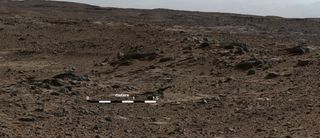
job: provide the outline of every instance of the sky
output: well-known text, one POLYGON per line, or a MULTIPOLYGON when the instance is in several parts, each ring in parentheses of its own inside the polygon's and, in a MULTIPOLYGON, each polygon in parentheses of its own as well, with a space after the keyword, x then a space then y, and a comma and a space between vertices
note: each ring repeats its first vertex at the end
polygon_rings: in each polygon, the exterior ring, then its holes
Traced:
POLYGON ((69 1, 83 3, 105 7, 133 8, 146 9, 163 8, 181 10, 195 11, 214 12, 218 12, 235 13, 255 15, 270 16, 277 16, 293 18, 320 18, 320 0, 57 0, 60 1, 69 1))

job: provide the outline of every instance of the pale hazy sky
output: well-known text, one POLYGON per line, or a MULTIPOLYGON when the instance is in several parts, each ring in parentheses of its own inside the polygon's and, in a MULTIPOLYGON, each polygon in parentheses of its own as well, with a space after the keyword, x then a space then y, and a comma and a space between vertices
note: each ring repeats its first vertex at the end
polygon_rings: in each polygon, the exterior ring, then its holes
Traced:
POLYGON ((58 0, 61 1, 68 1, 84 3, 106 7, 134 8, 152 9, 155 8, 163 8, 183 10, 199 11, 214 12, 219 12, 238 13, 243 14, 264 15, 271 15, 287 17, 320 17, 320 0, 58 0))

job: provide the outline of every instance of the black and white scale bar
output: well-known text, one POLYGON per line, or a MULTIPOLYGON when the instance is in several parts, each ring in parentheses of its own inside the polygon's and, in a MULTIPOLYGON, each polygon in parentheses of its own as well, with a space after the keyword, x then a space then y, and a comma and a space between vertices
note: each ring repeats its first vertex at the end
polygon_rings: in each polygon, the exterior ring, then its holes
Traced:
POLYGON ((130 100, 116 101, 101 101, 91 100, 87 100, 88 102, 93 103, 105 104, 118 103, 124 103, 128 104, 135 103, 142 103, 153 104, 158 102, 154 100, 137 101, 135 100, 133 101, 134 100, 130 100))

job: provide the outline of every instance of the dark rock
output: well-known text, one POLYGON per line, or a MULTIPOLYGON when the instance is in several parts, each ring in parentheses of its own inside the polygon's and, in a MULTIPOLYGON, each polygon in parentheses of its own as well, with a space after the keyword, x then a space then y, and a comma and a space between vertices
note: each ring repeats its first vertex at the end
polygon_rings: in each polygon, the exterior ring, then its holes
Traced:
POLYGON ((173 60, 173 58, 169 57, 163 57, 165 58, 161 58, 159 61, 159 63, 165 62, 173 60))
POLYGON ((243 61, 236 65, 236 67, 240 69, 245 70, 251 69, 255 67, 261 67, 265 64, 264 61, 256 59, 251 59, 247 61, 243 61))
POLYGON ((51 89, 51 86, 47 84, 42 84, 44 85, 40 85, 44 88, 47 89, 51 89))
POLYGON ((66 86, 65 89, 69 91, 72 91, 72 87, 70 86, 66 86))
POLYGON ((37 112, 43 112, 45 110, 42 108, 38 108, 34 110, 37 112))
POLYGON ((224 81, 225 82, 229 82, 235 80, 235 78, 231 77, 226 77, 224 81))
POLYGON ((121 61, 116 61, 110 62, 110 65, 113 66, 129 66, 133 64, 133 62, 125 60, 119 60, 121 61))
POLYGON ((57 79, 46 79, 42 81, 43 83, 48 84, 54 86, 63 86, 64 85, 63 82, 57 79))
POLYGON ((310 48, 301 46, 296 46, 298 47, 289 48, 285 49, 288 53, 297 55, 301 55, 307 53, 309 53, 311 51, 310 48))
POLYGON ((237 48, 241 48, 244 52, 249 52, 248 45, 243 43, 234 43, 233 45, 237 46, 237 48))
POLYGON ((78 76, 72 73, 68 72, 69 73, 65 73, 59 74, 53 77, 55 79, 69 80, 84 81, 90 81, 90 77, 88 75, 78 76))
POLYGON ((68 82, 72 85, 76 85, 81 83, 78 81, 72 80, 68 82))
POLYGON ((124 131, 127 133, 132 133, 132 130, 130 129, 125 129, 124 131))
POLYGON ((248 61, 249 62, 242 62, 236 65, 236 67, 240 69, 247 70, 253 68, 254 68, 254 66, 252 62, 248 61))
POLYGON ((278 74, 280 73, 273 72, 268 73, 265 77, 265 79, 271 79, 276 78, 282 75, 278 74))
POLYGON ((233 49, 237 48, 237 51, 240 52, 240 51, 243 52, 249 52, 248 45, 243 43, 231 43, 229 44, 224 44, 221 46, 225 49, 233 49))
POLYGON ((59 91, 59 92, 64 93, 68 93, 69 91, 69 90, 65 88, 61 88, 59 91))
POLYGON ((59 74, 53 77, 53 78, 58 79, 69 79, 73 80, 78 79, 78 76, 72 73, 68 72, 69 73, 65 73, 59 74))
POLYGON ((111 86, 113 89, 117 89, 121 87, 120 85, 116 84, 115 84, 111 86))
POLYGON ((297 66, 306 66, 311 64, 311 61, 309 60, 298 60, 297 66))
POLYGON ((18 119, 19 121, 26 122, 33 122, 37 120, 35 118, 30 116, 25 116, 27 117, 22 117, 18 119))
POLYGON ((112 118, 110 117, 105 117, 105 120, 109 122, 112 122, 112 118))
POLYGON ((211 45, 207 42, 203 42, 199 45, 201 48, 205 48, 210 46, 211 45))
POLYGON ((62 93, 74 95, 76 93, 72 93, 72 87, 70 86, 66 86, 62 88, 58 91, 62 93))
POLYGON ((247 52, 241 47, 237 47, 234 52, 236 54, 241 54, 239 55, 244 54, 247 52))
POLYGON ((156 58, 157 56, 157 54, 155 53, 142 53, 136 52, 138 53, 131 53, 124 56, 123 57, 122 59, 128 60, 129 59, 146 60, 152 60, 156 58))
POLYGON ((26 39, 22 37, 21 37, 17 39, 20 41, 22 41, 26 39))
POLYGON ((259 128, 255 130, 257 131, 255 132, 260 132, 265 131, 263 129, 259 128))
POLYGON ((148 53, 132 52, 134 53, 124 54, 118 55, 117 59, 113 61, 110 62, 110 65, 113 66, 128 66, 132 64, 131 60, 150 60, 148 61, 152 60, 157 59, 155 58, 159 55, 155 53, 148 53))
POLYGON ((57 92, 51 92, 50 94, 54 96, 58 96, 61 95, 57 92))
POLYGON ((235 46, 230 44, 224 45, 226 44, 222 44, 222 47, 225 49, 234 49, 235 46))
POLYGON ((256 70, 254 69, 250 69, 247 74, 249 75, 253 75, 256 74, 256 70))
POLYGON ((84 76, 80 76, 79 81, 91 81, 90 77, 88 76, 90 75, 82 75, 84 76))
POLYGON ((98 130, 101 126, 97 125, 96 124, 93 128, 94 130, 98 130))

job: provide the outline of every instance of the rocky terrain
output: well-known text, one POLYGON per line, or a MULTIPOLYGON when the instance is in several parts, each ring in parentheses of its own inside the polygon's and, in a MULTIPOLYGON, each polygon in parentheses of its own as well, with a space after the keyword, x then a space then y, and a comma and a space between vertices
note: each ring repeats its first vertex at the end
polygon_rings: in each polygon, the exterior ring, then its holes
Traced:
POLYGON ((104 8, 82 4, 33 0, 25 1, 7 1, 1 0, 0 6, 0 137, 93 137, 97 138, 108 137, 222 137, 320 137, 320 56, 319 51, 320 19, 287 19, 279 17, 263 17, 232 14, 177 11, 161 9, 147 10, 104 8), (86 96, 98 100, 114 99, 113 94, 129 94, 141 100, 156 96, 160 97, 157 104, 99 104, 86 102, 86 96))

